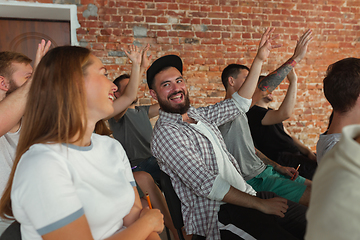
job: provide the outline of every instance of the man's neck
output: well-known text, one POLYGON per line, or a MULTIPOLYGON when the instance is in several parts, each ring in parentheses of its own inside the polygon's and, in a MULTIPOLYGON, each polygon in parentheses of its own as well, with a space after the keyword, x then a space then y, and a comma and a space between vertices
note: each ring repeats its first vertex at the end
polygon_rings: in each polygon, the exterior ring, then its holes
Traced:
POLYGON ((358 112, 354 110, 344 113, 341 113, 334 111, 334 115, 330 126, 327 132, 327 134, 341 133, 343 128, 343 127, 354 124, 360 124, 360 112, 358 112))
POLYGON ((269 103, 267 103, 262 100, 258 101, 255 105, 266 109, 268 109, 269 105, 269 103))
POLYGON ((182 114, 182 117, 183 121, 191 124, 195 124, 198 122, 192 118, 189 117, 187 113, 184 114, 182 114))
POLYGON ((232 98, 232 96, 235 92, 235 90, 234 90, 229 86, 226 92, 225 99, 223 100, 227 99, 232 98))

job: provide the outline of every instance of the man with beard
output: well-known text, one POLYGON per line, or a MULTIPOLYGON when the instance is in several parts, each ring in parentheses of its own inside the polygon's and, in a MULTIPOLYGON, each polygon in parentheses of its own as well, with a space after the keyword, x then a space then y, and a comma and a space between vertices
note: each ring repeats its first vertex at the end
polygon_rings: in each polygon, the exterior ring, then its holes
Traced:
MULTIPOLYGON (((4 51, 6 52, 0 52, 0 133, 0 193, 2 193, 6 186, 11 170, 20 133, 21 119, 25 109, 27 94, 30 89, 33 69, 30 63, 32 60, 20 53, 4 51)), ((46 45, 44 40, 39 44, 34 65, 35 67, 37 65, 42 57, 47 51, 51 44, 50 40, 46 45)), ((0 219, 0 235, 7 227, 11 222, 0 219)))
POLYGON ((259 50, 250 69, 249 79, 231 98, 211 106, 196 109, 190 106, 188 92, 182 74, 182 61, 178 56, 168 55, 157 59, 147 71, 147 79, 151 96, 159 102, 160 106, 159 119, 155 125, 151 147, 153 154, 158 160, 160 168, 170 176, 176 193, 181 201, 181 207, 186 233, 204 236, 208 239, 302 239, 304 235, 306 223, 305 216, 306 207, 276 196, 272 193, 262 192, 258 193, 249 185, 245 181, 241 175, 239 166, 234 158, 227 150, 220 132, 217 127, 247 111, 251 103, 251 98, 256 86, 263 62, 268 56, 272 48, 269 37, 272 31, 268 29, 262 37, 259 50))

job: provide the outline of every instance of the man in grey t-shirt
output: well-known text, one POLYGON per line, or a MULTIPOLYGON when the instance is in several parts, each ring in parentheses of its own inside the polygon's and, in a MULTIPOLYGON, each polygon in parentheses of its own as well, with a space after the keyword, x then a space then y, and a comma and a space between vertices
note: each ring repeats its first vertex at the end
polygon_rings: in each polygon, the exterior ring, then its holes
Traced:
MULTIPOLYGON (((109 124, 115 138, 121 143, 125 150, 129 159, 134 172, 137 171, 145 171, 152 175, 155 181, 160 182, 160 170, 156 160, 152 155, 150 148, 150 144, 152 135, 152 126, 149 119, 156 117, 159 113, 159 105, 155 104, 146 106, 135 106, 137 101, 136 99, 130 107, 126 111, 119 114, 109 120, 109 124)), ((125 89, 129 81, 130 76, 125 73, 114 80, 114 84, 117 85, 118 89, 115 93, 116 98, 117 97, 121 96, 125 89)))

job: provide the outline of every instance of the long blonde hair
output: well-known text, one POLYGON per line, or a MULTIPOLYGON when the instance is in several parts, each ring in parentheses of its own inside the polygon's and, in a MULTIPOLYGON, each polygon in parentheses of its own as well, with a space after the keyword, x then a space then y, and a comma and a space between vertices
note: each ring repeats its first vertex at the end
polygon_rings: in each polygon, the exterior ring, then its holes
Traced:
POLYGON ((0 217, 8 219, 13 216, 10 196, 14 174, 18 163, 21 157, 33 144, 42 143, 71 143, 82 138, 85 134, 86 118, 86 96, 84 84, 84 74, 87 68, 91 64, 90 57, 91 51, 85 48, 73 46, 65 46, 52 49, 46 54, 40 62, 34 74, 33 81, 28 96, 25 113, 22 122, 21 132, 15 159, 7 185, 0 202, 0 217), (69 141, 74 138, 78 138, 70 142, 69 141))

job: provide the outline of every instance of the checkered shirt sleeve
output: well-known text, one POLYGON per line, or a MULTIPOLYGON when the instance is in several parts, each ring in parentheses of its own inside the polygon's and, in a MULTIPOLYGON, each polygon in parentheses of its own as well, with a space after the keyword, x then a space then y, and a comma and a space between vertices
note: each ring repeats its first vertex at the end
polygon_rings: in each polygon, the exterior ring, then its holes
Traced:
MULTIPOLYGON (((182 210, 185 229, 188 234, 195 234, 207 236, 207 239, 220 239, 220 235, 217 223, 217 215, 221 203, 217 201, 209 199, 208 196, 211 191, 214 182, 219 173, 217 163, 212 145, 208 139, 189 124, 183 121, 181 115, 177 114, 167 113, 160 111, 160 117, 155 126, 153 136, 151 148, 153 154, 158 160, 160 168, 170 176, 174 189, 182 203, 182 210)), ((198 109, 190 108, 188 112, 189 117, 207 124, 216 134, 220 139, 224 148, 233 164, 239 169, 236 160, 228 153, 220 132, 217 126, 233 119, 241 112, 232 99, 228 99, 217 104, 204 108, 198 109)))

